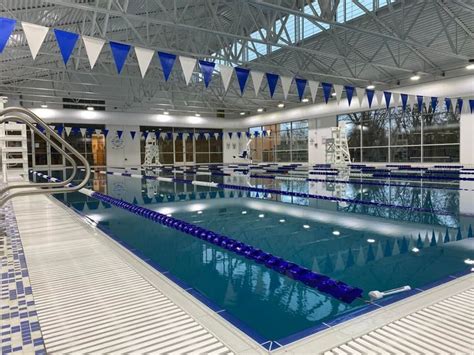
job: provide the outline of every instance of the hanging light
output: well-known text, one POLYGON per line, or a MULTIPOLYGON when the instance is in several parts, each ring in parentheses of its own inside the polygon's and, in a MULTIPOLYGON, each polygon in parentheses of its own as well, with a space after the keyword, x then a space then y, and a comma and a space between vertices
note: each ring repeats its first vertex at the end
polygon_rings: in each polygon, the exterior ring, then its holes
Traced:
POLYGON ((245 112, 240 112, 241 117, 242 116, 245 115, 245 112))
POLYGON ((257 112, 262 112, 265 110, 263 108, 259 108, 258 107, 257 112))
POLYGON ((168 111, 164 111, 163 114, 165 115, 169 115, 169 112, 168 111))
POLYGON ((94 111, 94 107, 92 106, 88 106, 86 109, 89 111, 94 111))
POLYGON ((41 108, 48 108, 48 105, 46 104, 41 104, 41 108))
POLYGON ((284 108, 285 107, 284 103, 280 103, 276 106, 279 108, 284 108))
POLYGON ((198 117, 202 116, 198 113, 195 113, 196 118, 197 117, 198 117))
POLYGON ((419 74, 415 73, 414 74, 414 75, 410 77, 410 80, 415 81, 419 80, 421 77, 419 74))
POLYGON ((304 98, 303 97, 302 102, 305 103, 309 102, 309 99, 308 98, 304 98))
POLYGON ((375 85, 371 84, 369 84, 366 88, 370 90, 374 89, 375 87, 375 85))

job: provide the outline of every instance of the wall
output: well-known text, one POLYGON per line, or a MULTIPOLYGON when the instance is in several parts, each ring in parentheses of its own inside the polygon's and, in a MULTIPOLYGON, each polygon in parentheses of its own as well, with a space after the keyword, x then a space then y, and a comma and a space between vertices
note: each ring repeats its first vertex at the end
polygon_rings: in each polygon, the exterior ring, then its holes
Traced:
POLYGON ((106 127, 109 131, 106 141, 106 160, 107 166, 133 166, 141 164, 140 157, 140 130, 139 126, 106 125, 106 127), (118 130, 124 130, 121 139, 118 139, 116 132, 118 130), (130 131, 136 131, 137 133, 134 139, 131 138, 130 131))
MULTIPOLYGON (((460 163, 464 165, 474 165, 474 113, 461 113, 460 126, 460 163)), ((464 104, 468 106, 468 102, 464 104)))
POLYGON ((318 119, 313 118, 308 121, 309 126, 308 133, 308 163, 311 165, 318 164, 322 164, 326 163, 325 156, 325 151, 326 147, 324 143, 324 140, 331 137, 331 127, 337 127, 336 116, 330 116, 318 119))
POLYGON ((248 140, 246 136, 242 135, 240 139, 237 137, 236 131, 228 130, 223 130, 223 163, 235 163, 244 162, 244 160, 238 157, 246 147, 248 140), (235 132, 232 134, 232 138, 229 137, 229 132, 235 132))

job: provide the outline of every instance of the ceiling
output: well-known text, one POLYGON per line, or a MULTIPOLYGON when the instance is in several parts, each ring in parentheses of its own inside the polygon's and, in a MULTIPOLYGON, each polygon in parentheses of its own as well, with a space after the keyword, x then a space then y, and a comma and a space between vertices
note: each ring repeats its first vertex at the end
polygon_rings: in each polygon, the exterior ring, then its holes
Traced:
MULTIPOLYGON (((474 58, 474 1, 450 0, 417 1, 409 0, 394 1, 374 11, 367 10, 367 0, 327 0, 355 6, 365 14, 347 22, 336 22, 332 16, 314 9, 311 13, 301 11, 309 0, 40 0, 1 0, 0 16, 157 50, 208 60, 216 59, 229 65, 309 79, 364 87, 372 82, 378 89, 407 84, 415 71, 425 82, 448 76, 459 75, 470 58, 474 58), (292 21, 308 21, 322 30, 313 36, 296 41, 288 39, 286 25, 292 21), (274 51, 250 61, 243 60, 240 54, 262 44, 271 45, 274 51), (249 34, 265 28, 265 34, 258 38, 249 34), (273 26, 277 20, 284 24, 277 29, 273 26), (238 41, 243 47, 233 46, 238 41)), ((117 74, 110 49, 105 46, 95 67, 91 70, 82 42, 78 41, 70 61, 64 65, 52 31, 48 35, 35 61, 32 57, 19 23, 18 23, 11 40, 0 57, 0 93, 14 99, 20 99, 23 105, 35 107, 46 104, 50 107, 61 107, 63 98, 104 100, 107 110, 185 114, 199 113, 207 116, 238 117, 241 112, 255 113, 257 109, 276 110, 276 104, 284 100, 281 86, 271 100, 264 80, 259 95, 255 96, 250 78, 246 92, 241 96, 235 77, 226 93, 217 70, 209 87, 205 89, 197 74, 200 69, 196 66, 194 80, 187 87, 177 62, 169 81, 165 83, 158 59, 153 60, 145 79, 141 78, 135 55, 131 51, 122 74, 117 74)), ((284 105, 290 107, 300 105, 294 84, 284 105)))

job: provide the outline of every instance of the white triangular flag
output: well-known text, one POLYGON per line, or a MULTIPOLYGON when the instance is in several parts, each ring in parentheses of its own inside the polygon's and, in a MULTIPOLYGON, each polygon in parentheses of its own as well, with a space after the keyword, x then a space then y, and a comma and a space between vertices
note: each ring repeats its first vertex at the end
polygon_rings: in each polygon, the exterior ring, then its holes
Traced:
POLYGON ((440 96, 439 98, 438 96, 437 107, 439 107, 439 110, 443 110, 444 112, 445 108, 445 97, 440 96))
POLYGON ((209 140, 210 136, 210 134, 208 133, 204 133, 204 136, 206 140, 209 140))
POLYGON ((384 95, 383 91, 376 90, 375 92, 375 96, 377 100, 378 105, 384 105, 384 95))
POLYGON ((366 93, 366 89, 364 88, 363 88, 356 87, 356 93, 359 101, 359 105, 362 106, 362 103, 364 99, 366 93))
POLYGON ((173 133, 173 140, 176 140, 178 136, 178 133, 173 133))
POLYGON ((72 128, 73 127, 64 127, 65 133, 66 131, 66 136, 69 136, 71 132, 72 128))
POLYGON ((288 95, 291 85, 293 78, 291 77, 285 76, 281 76, 281 81, 284 97, 285 101, 287 99, 288 95))
POLYGON ((188 139, 189 135, 189 133, 183 133, 183 140, 186 141, 188 139))
POLYGON ((392 97, 393 107, 397 108, 400 104, 400 100, 401 98, 399 93, 392 93, 392 97))
POLYGON ((220 133, 216 132, 214 134, 215 139, 217 140, 219 136, 219 134, 220 133))
POLYGON ((417 103, 417 100, 415 95, 408 95, 408 104, 411 110, 413 110, 413 106, 417 103))
POLYGON ((155 52, 152 50, 144 48, 139 47, 135 47, 135 51, 137 58, 142 78, 144 78, 155 52))
POLYGON ((256 97, 258 95, 262 81, 264 74, 263 72, 255 71, 252 70, 250 73, 254 87, 256 97))
POLYGON ((186 85, 188 85, 191 79, 196 62, 196 59, 182 56, 179 56, 179 58, 183 72, 185 79, 186 85))
POLYGON ((221 75, 222 80, 225 91, 227 92, 230 82, 234 69, 233 67, 221 65, 220 64, 219 68, 221 75))
POLYGON ((85 137, 86 135, 86 128, 80 128, 80 130, 82 137, 85 137))
POLYGON ((82 38, 88 59, 89 59, 91 70, 94 66, 103 47, 105 43, 105 40, 97 38, 86 36, 82 36, 82 38))
POLYGON ((336 96, 335 95, 338 105, 341 99, 343 90, 343 87, 344 86, 335 84, 333 85, 336 96))
POLYGON ((38 53, 40 48, 44 41, 49 29, 50 28, 25 22, 22 22, 22 27, 28 43, 33 59, 35 59, 38 53))
POLYGON ((319 82, 310 80, 309 79, 308 84, 310 91, 313 103, 315 102, 319 86, 319 82))

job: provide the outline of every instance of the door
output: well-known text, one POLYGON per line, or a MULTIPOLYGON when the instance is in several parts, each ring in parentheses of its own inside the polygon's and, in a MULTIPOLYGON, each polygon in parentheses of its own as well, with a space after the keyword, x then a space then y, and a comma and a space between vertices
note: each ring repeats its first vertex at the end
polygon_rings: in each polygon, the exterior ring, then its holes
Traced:
POLYGON ((190 165, 194 164, 194 141, 192 137, 186 134, 178 135, 175 140, 175 165, 190 165))

